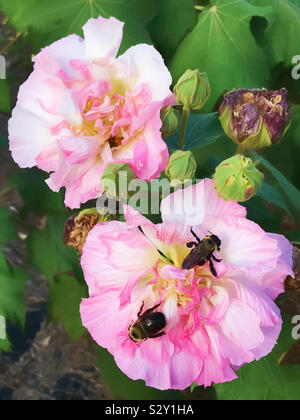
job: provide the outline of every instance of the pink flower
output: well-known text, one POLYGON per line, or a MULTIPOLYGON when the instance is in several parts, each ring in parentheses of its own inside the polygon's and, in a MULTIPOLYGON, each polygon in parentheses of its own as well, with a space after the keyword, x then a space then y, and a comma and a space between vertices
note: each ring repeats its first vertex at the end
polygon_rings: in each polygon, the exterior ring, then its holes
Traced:
POLYGON ((167 147, 162 139, 160 131, 161 124, 160 113, 161 108, 174 102, 169 87, 172 79, 159 53, 151 45, 141 44, 132 47, 116 59, 117 53, 122 39, 123 23, 114 18, 105 19, 101 17, 97 19, 90 19, 83 27, 84 39, 76 35, 68 36, 43 49, 34 59, 34 70, 28 79, 20 88, 17 103, 9 123, 10 149, 14 159, 21 167, 37 167, 52 174, 47 182, 51 189, 57 192, 62 186, 66 187, 65 204, 72 208, 79 207, 81 203, 97 197, 102 193, 101 177, 108 163, 128 163, 138 178, 150 180, 158 176, 165 167, 168 157, 167 147))
POLYGON ((131 208, 125 208, 126 223, 116 221, 96 225, 87 238, 81 262, 89 289, 90 298, 82 300, 81 309, 82 321, 96 342, 112 353, 118 366, 132 379, 144 379, 147 385, 161 389, 183 389, 195 382, 203 386, 230 381, 237 377, 235 371, 244 364, 265 356, 273 349, 281 329, 281 315, 273 300, 284 290, 283 282, 286 276, 292 273, 292 247, 283 236, 265 233, 257 224, 246 219, 246 209, 235 202, 225 201, 218 196, 212 180, 206 179, 198 184, 176 192, 163 200, 161 208, 163 223, 155 225, 131 208), (209 263, 186 270, 182 270, 182 263, 191 250, 185 244, 196 240, 191 232, 191 224, 195 233, 201 238, 214 233, 221 241, 220 251, 213 254, 222 262, 212 261, 218 276, 212 274, 209 263), (142 312, 159 305, 154 311, 162 313, 167 324, 161 331, 164 335, 139 342, 133 341, 129 336, 129 329, 136 321, 143 304, 142 312))

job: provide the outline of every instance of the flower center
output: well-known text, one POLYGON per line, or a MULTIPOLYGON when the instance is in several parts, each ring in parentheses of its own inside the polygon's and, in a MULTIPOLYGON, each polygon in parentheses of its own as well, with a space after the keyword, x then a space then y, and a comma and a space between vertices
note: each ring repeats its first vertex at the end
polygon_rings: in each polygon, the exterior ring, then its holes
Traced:
POLYGON ((186 308, 190 312, 196 309, 197 311, 204 297, 205 300, 211 296, 211 288, 214 281, 214 278, 210 270, 206 265, 202 266, 197 266, 187 272, 179 267, 169 265, 161 260, 158 265, 157 269, 158 275, 158 279, 152 287, 156 300, 162 300, 167 306, 169 300, 172 301, 173 310, 182 308, 186 308))
POLYGON ((79 127, 72 127, 76 135, 93 136, 99 137, 101 144, 108 142, 111 148, 117 148, 121 146, 130 123, 129 119, 126 117, 125 102, 125 98, 117 94, 110 96, 106 94, 102 98, 94 97, 90 97, 87 101, 84 109, 82 113, 82 125, 79 127))
POLYGON ((184 280, 180 279, 172 278, 164 278, 165 274, 162 274, 159 269, 160 276, 159 280, 153 285, 153 291, 155 296, 157 300, 163 298, 166 302, 171 296, 174 300, 176 297, 177 305, 182 306, 186 306, 188 301, 192 302, 194 300, 189 295, 191 284, 190 278, 191 276, 189 272, 184 280))
POLYGON ((111 149, 115 150, 126 144, 130 141, 136 139, 144 129, 145 120, 142 114, 149 106, 151 102, 151 94, 147 86, 141 85, 133 91, 128 91, 123 95, 115 92, 108 83, 104 83, 100 86, 95 87, 91 86, 87 92, 79 92, 77 98, 78 106, 81 111, 82 120, 80 126, 70 126, 75 136, 79 136, 96 137, 99 141, 99 146, 102 146, 107 143, 111 149), (91 94, 89 90, 97 90, 99 94, 91 94))

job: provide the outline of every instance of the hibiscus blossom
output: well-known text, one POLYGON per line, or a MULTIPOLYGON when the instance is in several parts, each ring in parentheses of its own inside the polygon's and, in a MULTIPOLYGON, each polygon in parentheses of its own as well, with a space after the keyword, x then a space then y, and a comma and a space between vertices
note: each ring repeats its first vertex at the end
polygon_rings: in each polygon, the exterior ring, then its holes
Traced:
POLYGON ((282 319, 274 300, 284 289, 284 278, 292 272, 292 247, 283 236, 265 233, 256 223, 246 219, 246 209, 235 202, 225 201, 219 197, 214 187, 214 181, 206 179, 195 185, 176 192, 163 200, 161 208, 163 223, 155 225, 130 207, 125 208, 125 222, 115 221, 96 225, 89 234, 83 250, 81 263, 89 289, 89 298, 83 300, 80 308, 83 323, 99 345, 105 347, 113 355, 118 366, 132 379, 144 379, 147 385, 160 389, 183 389, 195 382, 200 385, 209 386, 213 383, 222 383, 236 378, 236 370, 244 364, 261 358, 273 349, 281 329, 282 319), (212 261, 217 275, 213 275, 209 261, 188 270, 182 270, 183 261, 191 251, 186 244, 195 240, 190 228, 201 238, 214 233, 221 241, 220 250, 213 254, 219 261, 212 261), (158 312, 164 316, 165 325, 160 336, 136 342, 129 335, 129 330, 138 319, 138 314, 156 306, 154 313, 158 312))
POLYGON ((20 88, 17 103, 9 123, 10 150, 14 159, 22 168, 35 166, 52 174, 47 182, 51 189, 57 192, 62 186, 66 187, 65 204, 74 209, 90 199, 97 198, 102 192, 101 177, 108 163, 128 163, 138 178, 150 180, 158 176, 165 167, 168 157, 167 147, 162 139, 160 131, 161 124, 160 113, 161 108, 174 102, 169 88, 171 81, 171 76, 158 52, 151 45, 141 44, 131 47, 123 54, 115 58, 122 40, 123 23, 112 17, 108 19, 100 18, 90 19, 83 27, 84 39, 76 35, 70 35, 51 44, 34 57, 34 70, 28 79, 20 88))

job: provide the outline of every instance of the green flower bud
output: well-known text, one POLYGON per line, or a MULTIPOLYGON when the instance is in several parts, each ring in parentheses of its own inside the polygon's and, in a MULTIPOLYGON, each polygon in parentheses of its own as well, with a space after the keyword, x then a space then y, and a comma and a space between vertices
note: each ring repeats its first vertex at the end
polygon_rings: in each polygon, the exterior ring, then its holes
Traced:
POLYGON ((197 70, 187 70, 180 78, 174 88, 174 92, 176 95, 176 100, 178 105, 183 105, 184 110, 198 110, 204 106, 210 95, 210 85, 205 73, 201 73, 197 70))
POLYGON ((169 137, 175 133, 178 130, 179 126, 180 115, 179 111, 178 111, 171 106, 169 106, 163 109, 162 108, 161 114, 162 126, 161 131, 162 135, 164 138, 169 137))
POLYGON ((185 183, 183 182, 188 179, 192 179, 195 174, 197 167, 196 161, 191 151, 184 151, 178 150, 171 154, 165 172, 171 181, 171 186, 175 187, 179 184, 185 183))
POLYGON ((264 89, 261 90, 257 89, 250 90, 242 89, 234 90, 225 95, 219 111, 221 124, 227 136, 235 142, 239 146, 237 150, 241 153, 249 149, 258 150, 272 145, 278 143, 285 133, 290 124, 290 118, 288 112, 288 97, 286 88, 268 91, 264 89))
POLYGON ((227 200, 243 202, 248 200, 254 196, 258 191, 261 188, 264 176, 255 166, 250 158, 247 158, 242 155, 236 155, 224 161, 217 167, 214 175, 215 185, 219 195, 220 196, 227 200))
POLYGON ((115 198, 119 201, 123 199, 127 199, 129 194, 128 189, 129 183, 136 178, 135 174, 128 164, 119 163, 121 164, 108 164, 104 173, 101 180, 102 182, 103 189, 106 194, 108 198, 115 198))

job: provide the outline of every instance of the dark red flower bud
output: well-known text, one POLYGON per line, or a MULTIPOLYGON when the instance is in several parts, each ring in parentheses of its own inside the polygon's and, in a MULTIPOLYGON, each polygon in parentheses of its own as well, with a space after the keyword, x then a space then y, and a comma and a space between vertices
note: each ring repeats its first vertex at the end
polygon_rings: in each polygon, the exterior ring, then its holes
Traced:
POLYGON ((286 88, 278 90, 263 90, 256 89, 250 90, 240 89, 232 91, 225 95, 219 111, 221 123, 225 132, 234 142, 240 146, 239 150, 243 151, 247 149, 260 149, 278 143, 289 126, 288 101, 288 94, 286 88))

